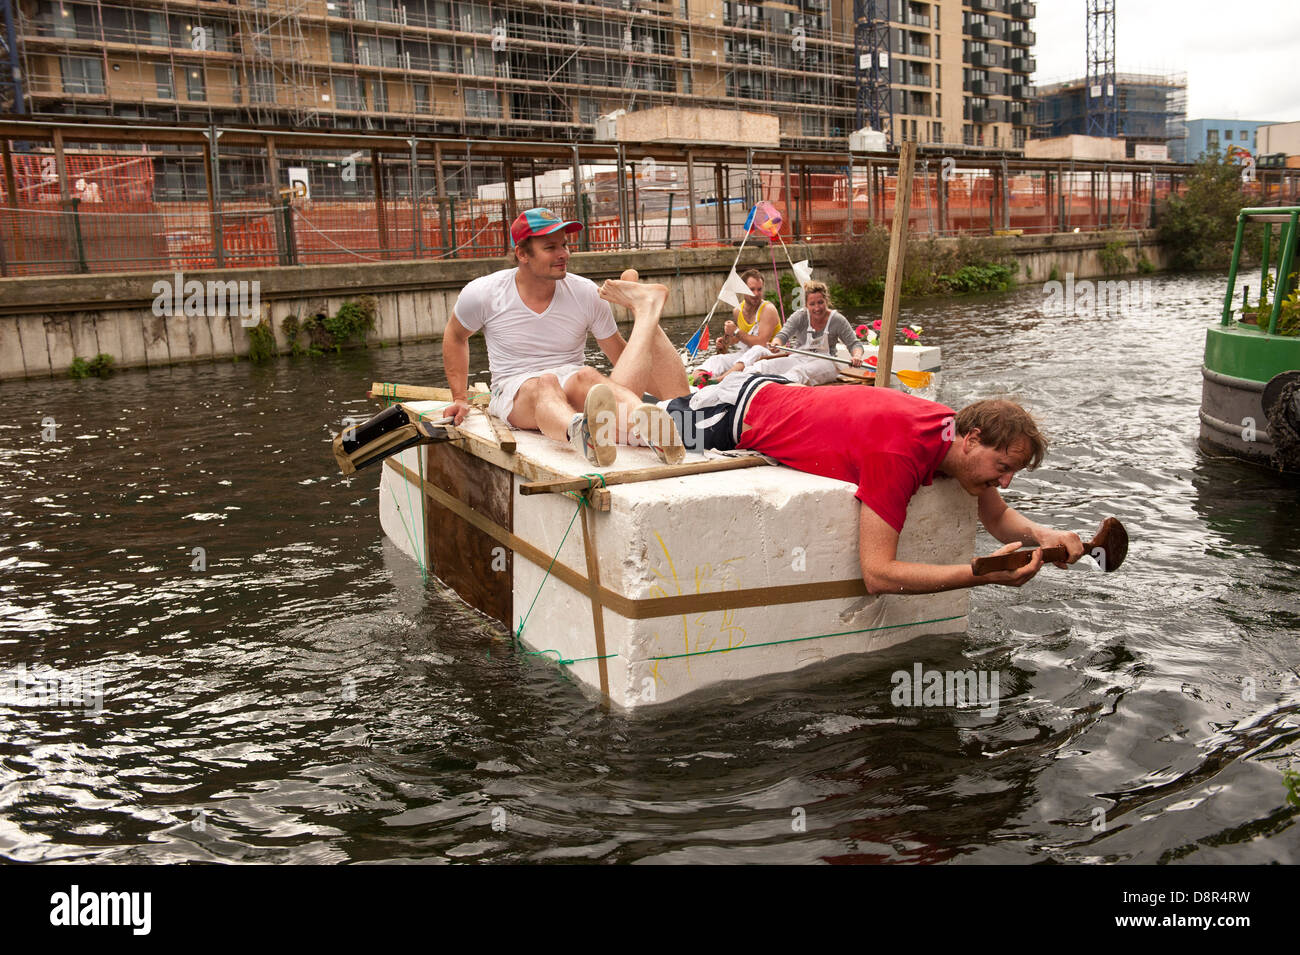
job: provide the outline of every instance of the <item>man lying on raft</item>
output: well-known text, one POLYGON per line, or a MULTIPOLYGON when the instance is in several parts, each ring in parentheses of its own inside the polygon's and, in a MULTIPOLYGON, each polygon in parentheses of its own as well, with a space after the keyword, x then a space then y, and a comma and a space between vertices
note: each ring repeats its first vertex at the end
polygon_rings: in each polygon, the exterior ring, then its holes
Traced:
POLYGON ((1024 543, 1065 547, 1071 564, 1086 550, 1078 535, 1035 524, 1005 504, 999 492, 1022 469, 1039 465, 1047 444, 1031 416, 1016 403, 1005 400, 981 400, 955 413, 948 407, 888 389, 860 386, 813 388, 791 384, 784 378, 737 372, 722 383, 661 403, 697 449, 753 449, 796 469, 855 483, 860 506, 859 552, 862 576, 870 593, 931 593, 984 584, 1021 586, 1042 568, 1041 551, 1035 551, 1032 562, 1019 569, 975 576, 970 565, 937 565, 898 561, 897 546, 912 495, 939 476, 953 479, 978 500, 979 518, 991 535, 1006 545, 995 554, 1012 553, 1024 543))
MULTIPOLYGON (((782 346, 786 345, 804 351, 833 355, 837 343, 843 343, 849 352, 854 368, 863 366, 864 349, 846 318, 831 306, 826 285, 819 281, 812 281, 803 286, 806 306, 795 311, 775 337, 771 347, 753 346, 717 377, 718 381, 730 374, 744 371, 783 376, 795 383, 817 385, 835 381, 840 369, 834 362, 796 354, 782 356, 782 346)), ((710 370, 707 362, 703 369, 710 370)))
POLYGON ((644 392, 666 397, 688 394, 689 388, 679 354, 657 323, 668 291, 664 286, 621 281, 609 282, 601 292, 591 280, 568 273, 568 235, 584 228, 579 222, 563 221, 548 209, 525 210, 511 226, 516 266, 470 281, 458 298, 443 338, 444 368, 454 402, 447 410, 458 425, 468 412, 467 389, 470 335, 481 329, 486 340, 492 383, 488 412, 521 429, 539 430, 555 440, 567 441, 593 465, 604 468, 614 462, 618 443, 651 446, 662 462, 679 462, 685 452, 670 420, 656 406, 641 403, 644 392), (582 364, 588 331, 614 366, 608 378, 582 364), (634 317, 633 332, 626 342, 619 332, 608 301, 630 307, 634 317))

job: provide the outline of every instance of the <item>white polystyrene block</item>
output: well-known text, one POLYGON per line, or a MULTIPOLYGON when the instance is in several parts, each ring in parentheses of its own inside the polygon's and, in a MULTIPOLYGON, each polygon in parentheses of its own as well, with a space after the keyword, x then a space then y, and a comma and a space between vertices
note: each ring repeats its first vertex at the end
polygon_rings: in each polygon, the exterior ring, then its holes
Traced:
MULTIPOLYGON (((776 465, 612 486, 609 512, 592 511, 601 585, 633 600, 805 583, 808 601, 636 620, 603 608, 610 700, 625 710, 660 703, 718 684, 797 669, 844 654, 874 651, 927 634, 965 630, 969 591, 920 596, 871 596, 852 599, 819 599, 818 583, 858 578, 858 505, 853 485, 776 465)), ((528 613, 522 641, 529 648, 564 664, 592 692, 600 685, 591 599, 518 555, 513 563, 514 626, 528 613)), ((976 502, 954 482, 942 478, 913 497, 899 547, 899 559, 949 564, 968 563, 974 554, 976 502)), ((585 577, 587 573, 581 516, 574 498, 556 494, 522 495, 515 475, 514 533, 585 577)), ((566 446, 535 432, 515 432, 519 453, 543 467, 576 476, 591 470, 586 461, 566 446)), ((386 468, 380 506, 385 532, 405 551, 402 489, 385 490, 395 474, 386 468)), ((608 474, 657 464, 649 449, 622 448, 608 474)), ((481 415, 470 415, 464 427, 487 438, 489 430, 481 415)))

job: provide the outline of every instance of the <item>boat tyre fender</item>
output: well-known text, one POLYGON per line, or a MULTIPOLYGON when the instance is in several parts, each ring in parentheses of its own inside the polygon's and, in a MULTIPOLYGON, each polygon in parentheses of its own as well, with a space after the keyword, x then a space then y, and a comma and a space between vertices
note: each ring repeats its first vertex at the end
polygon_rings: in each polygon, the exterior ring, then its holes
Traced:
POLYGON ((1287 371, 1277 375, 1266 384, 1262 397, 1262 405, 1268 425, 1269 436, 1274 448, 1270 463, 1279 470, 1300 472, 1300 371, 1287 371))

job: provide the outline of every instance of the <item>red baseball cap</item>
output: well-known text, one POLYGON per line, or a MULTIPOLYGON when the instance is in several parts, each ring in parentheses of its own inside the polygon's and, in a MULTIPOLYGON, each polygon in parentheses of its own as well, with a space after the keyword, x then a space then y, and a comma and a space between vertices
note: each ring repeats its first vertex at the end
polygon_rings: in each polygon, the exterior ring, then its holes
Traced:
POLYGON ((523 212, 513 221, 510 232, 515 245, 529 238, 546 235, 560 230, 570 233, 583 230, 583 225, 576 221, 564 221, 548 208, 533 208, 523 212))

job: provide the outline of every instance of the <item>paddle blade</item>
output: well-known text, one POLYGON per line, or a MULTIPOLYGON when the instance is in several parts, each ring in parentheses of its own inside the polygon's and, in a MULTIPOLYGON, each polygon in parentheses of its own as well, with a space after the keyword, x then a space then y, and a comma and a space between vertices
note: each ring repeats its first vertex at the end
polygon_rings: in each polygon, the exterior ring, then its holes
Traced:
POLYGON ((1129 541, 1126 529, 1118 519, 1110 517, 1106 518, 1093 541, 1088 552, 1096 561, 1104 572, 1112 572, 1118 569, 1126 558, 1129 541))
POLYGON ((933 379, 933 373, 920 371, 906 370, 893 371, 894 376, 898 378, 903 384, 912 389, 920 389, 928 387, 931 383, 933 379))

